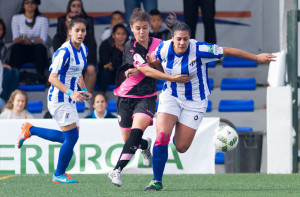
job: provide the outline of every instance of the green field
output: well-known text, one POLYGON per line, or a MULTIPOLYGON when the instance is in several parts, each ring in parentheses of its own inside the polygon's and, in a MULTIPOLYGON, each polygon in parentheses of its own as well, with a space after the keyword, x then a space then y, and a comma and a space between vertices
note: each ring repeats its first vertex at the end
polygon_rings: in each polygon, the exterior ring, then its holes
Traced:
POLYGON ((12 196, 16 197, 31 196, 47 197, 64 196, 148 196, 196 196, 238 196, 242 197, 249 196, 271 196, 273 197, 300 196, 300 174, 282 175, 250 174, 227 174, 205 175, 165 175, 163 184, 164 188, 163 191, 157 192, 152 191, 144 192, 143 189, 148 184, 152 177, 151 175, 128 175, 126 174, 122 176, 123 182, 123 186, 119 188, 111 184, 106 175, 72 175, 72 178, 79 180, 80 182, 76 184, 53 184, 51 181, 51 175, 18 175, 3 179, 8 174, 0 175, 0 197, 12 196))

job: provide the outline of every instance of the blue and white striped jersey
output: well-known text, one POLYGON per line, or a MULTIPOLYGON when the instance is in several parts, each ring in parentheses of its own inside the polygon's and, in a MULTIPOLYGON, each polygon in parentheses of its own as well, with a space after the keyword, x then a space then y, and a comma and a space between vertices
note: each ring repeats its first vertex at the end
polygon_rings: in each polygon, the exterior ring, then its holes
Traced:
MULTIPOLYGON (((71 42, 67 41, 57 50, 53 56, 52 61, 50 68, 49 67, 50 72, 54 73, 59 74, 58 78, 59 78, 61 82, 73 91, 77 91, 78 87, 78 83, 82 74, 82 70, 86 68, 87 64, 87 58, 88 50, 86 46, 82 43, 79 50, 72 46, 71 42)), ((48 97, 48 101, 56 103, 67 102, 71 102, 72 100, 68 95, 61 91, 53 85, 49 88, 48 97)))
POLYGON ((193 77, 190 82, 186 83, 182 83, 170 82, 168 81, 164 83, 163 90, 167 93, 182 100, 198 101, 206 99, 210 92, 208 84, 208 78, 207 67, 206 63, 220 59, 223 55, 223 48, 213 44, 201 42, 199 42, 193 39, 190 39, 188 48, 184 54, 179 55, 175 53, 172 44, 172 40, 165 41, 161 41, 159 46, 155 52, 156 58, 160 60, 165 73, 169 75, 187 74, 193 77))

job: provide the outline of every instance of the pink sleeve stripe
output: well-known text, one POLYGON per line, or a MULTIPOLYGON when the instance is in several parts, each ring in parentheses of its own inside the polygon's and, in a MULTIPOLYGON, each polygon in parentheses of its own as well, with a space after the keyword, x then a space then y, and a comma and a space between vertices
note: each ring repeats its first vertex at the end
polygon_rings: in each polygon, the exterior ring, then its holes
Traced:
POLYGON ((120 86, 114 90, 114 94, 121 97, 134 98, 145 98, 154 96, 158 94, 158 93, 157 91, 152 94, 145 95, 141 96, 132 95, 122 94, 124 93, 120 90, 120 86))
POLYGON ((149 47, 148 54, 152 53, 154 51, 156 51, 154 50, 158 47, 161 40, 156 38, 153 38, 151 46, 149 47))

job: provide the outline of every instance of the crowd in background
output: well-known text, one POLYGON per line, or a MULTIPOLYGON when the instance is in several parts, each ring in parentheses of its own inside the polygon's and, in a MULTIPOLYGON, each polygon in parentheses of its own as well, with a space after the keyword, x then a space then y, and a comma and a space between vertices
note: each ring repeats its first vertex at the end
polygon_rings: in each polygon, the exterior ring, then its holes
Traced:
MULTIPOLYGON (((108 27, 102 32, 95 32, 93 18, 86 13, 82 0, 69 0, 67 5, 65 14, 57 19, 57 29, 56 34, 53 39, 48 36, 49 22, 48 18, 39 11, 38 7, 42 2, 39 0, 22 0, 17 3, 12 1, 9 3, 15 3, 15 8, 19 10, 12 15, 11 23, 7 24, 0 18, 0 110, 3 109, 0 118, 32 118, 32 115, 26 111, 26 107, 28 99, 25 92, 16 90, 19 84, 43 84, 47 83, 48 72, 45 72, 51 63, 52 55, 55 56, 55 52, 62 44, 70 39, 67 29, 69 23, 74 16, 81 16, 87 21, 87 34, 83 43, 88 47, 87 68, 83 74, 88 91, 93 92, 95 84, 102 93, 96 95, 92 103, 85 103, 89 108, 94 110, 88 116, 89 118, 106 117, 107 113, 104 111, 97 113, 97 102, 102 94, 102 101, 107 107, 107 101, 104 95, 109 84, 115 84, 116 71, 122 63, 123 50, 125 44, 132 35, 128 21, 133 10, 143 4, 143 8, 151 15, 151 25, 150 36, 164 40, 167 40, 171 38, 170 30, 164 25, 162 15, 157 8, 157 0, 149 1, 141 0, 124 0, 125 14, 120 11, 115 11, 111 13, 110 27, 108 27), (22 65, 29 62, 34 63, 36 70, 34 73, 29 73, 21 69, 22 65), (18 96, 23 97, 23 104, 18 107, 20 108, 15 110, 18 96), (4 38, 8 28, 12 33, 12 40, 5 40, 4 38), (101 43, 96 43, 94 33, 101 34, 101 43), (53 47, 54 54, 51 54, 50 47, 53 47), (98 47, 99 61, 97 59, 97 49, 98 47)), ((204 13, 205 41, 216 43, 215 31, 214 27, 215 1, 208 0, 211 2, 210 6, 203 7, 204 0, 184 0, 184 12, 189 21, 193 19, 192 23, 186 23, 192 26, 192 35, 195 35, 195 21, 198 16, 198 8, 200 5, 203 15, 204 13), (187 9, 194 6, 193 13, 187 14, 187 9)))

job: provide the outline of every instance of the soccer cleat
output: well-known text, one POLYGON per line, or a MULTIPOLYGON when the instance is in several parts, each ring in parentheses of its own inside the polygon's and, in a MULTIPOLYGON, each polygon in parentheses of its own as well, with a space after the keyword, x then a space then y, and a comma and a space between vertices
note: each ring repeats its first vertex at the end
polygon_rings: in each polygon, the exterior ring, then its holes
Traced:
POLYGON ((146 150, 141 150, 141 151, 143 158, 143 164, 146 166, 151 167, 152 165, 152 155, 150 149, 151 149, 151 145, 152 141, 151 138, 146 138, 147 143, 148 141, 148 146, 146 150))
POLYGON ((54 173, 53 175, 52 182, 55 183, 78 183, 78 181, 74 179, 72 179, 66 172, 65 174, 57 176, 56 177, 54 173))
POLYGON ((21 130, 22 128, 22 130, 18 138, 17 147, 20 148, 21 148, 24 142, 27 138, 31 137, 30 129, 33 125, 28 122, 24 122, 26 123, 23 123, 21 130))
POLYGON ((149 185, 143 190, 146 191, 159 191, 163 189, 162 182, 157 181, 153 180, 149 183, 149 185))
POLYGON ((121 172, 120 168, 114 170, 108 174, 108 178, 111 179, 112 184, 113 184, 119 187, 122 186, 121 172))

